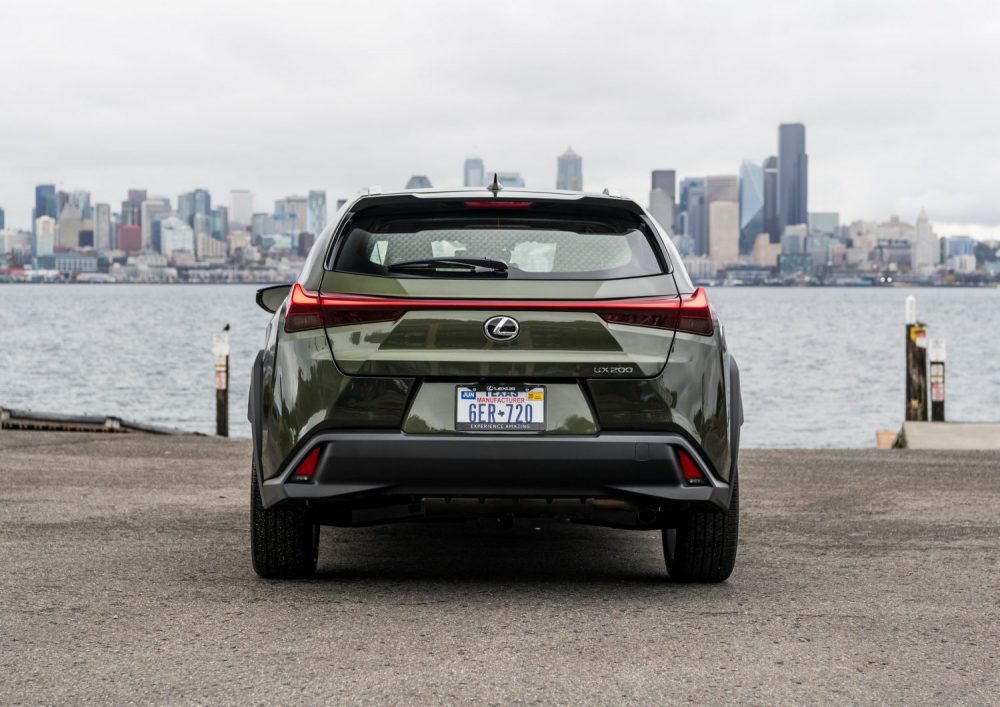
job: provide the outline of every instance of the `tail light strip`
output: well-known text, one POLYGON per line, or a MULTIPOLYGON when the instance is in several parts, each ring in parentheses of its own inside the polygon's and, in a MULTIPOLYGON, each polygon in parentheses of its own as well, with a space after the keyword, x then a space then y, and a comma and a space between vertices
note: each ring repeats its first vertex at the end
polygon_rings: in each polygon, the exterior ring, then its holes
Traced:
POLYGON ((285 332, 382 321, 394 321, 410 310, 462 310, 584 312, 597 314, 609 323, 677 330, 710 337, 714 331, 711 312, 705 291, 699 287, 691 295, 666 298, 640 298, 597 301, 587 300, 497 300, 396 298, 353 295, 329 295, 306 291, 297 282, 292 288, 285 317, 285 332))

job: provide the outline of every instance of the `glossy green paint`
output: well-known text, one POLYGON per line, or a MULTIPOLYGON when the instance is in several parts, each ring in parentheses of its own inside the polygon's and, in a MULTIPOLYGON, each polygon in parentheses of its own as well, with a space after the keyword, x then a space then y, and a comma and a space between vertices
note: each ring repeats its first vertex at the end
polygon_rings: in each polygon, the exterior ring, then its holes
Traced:
POLYGON ((643 430, 680 431, 704 448, 716 471, 726 480, 730 476, 729 415, 727 384, 728 354, 724 351, 721 333, 717 330, 713 338, 681 333, 675 336, 671 353, 662 373, 654 378, 628 381, 592 380, 586 381, 603 431, 643 430))
POLYGON ((338 367, 347 375, 454 376, 499 377, 647 377, 656 375, 663 368, 674 332, 644 327, 607 326, 599 316, 591 313, 519 311, 512 307, 504 310, 409 312, 397 321, 326 328, 338 367), (493 342, 484 335, 484 322, 496 315, 514 316, 521 325, 520 335, 512 342, 493 342))
POLYGON ((382 428, 399 429, 414 380, 404 377, 381 378, 373 377, 362 378, 345 376, 334 363, 326 337, 322 330, 291 333, 283 332, 283 312, 279 310, 269 330, 269 343, 263 360, 261 469, 265 479, 277 473, 281 464, 308 432, 323 428, 382 428))
MULTIPOLYGON (((403 424, 403 432, 417 434, 455 434, 456 382, 424 382, 416 391, 413 402, 403 424)), ((545 434, 558 434, 591 435, 599 432, 593 413, 578 383, 542 383, 545 387, 545 434)), ((460 434, 478 434, 465 432, 460 434)))

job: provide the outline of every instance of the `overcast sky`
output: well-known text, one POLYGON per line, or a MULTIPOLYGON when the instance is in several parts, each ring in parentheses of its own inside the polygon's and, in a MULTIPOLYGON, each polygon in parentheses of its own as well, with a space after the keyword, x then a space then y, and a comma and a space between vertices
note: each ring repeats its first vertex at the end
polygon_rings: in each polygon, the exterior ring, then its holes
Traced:
POLYGON ((810 172, 809 210, 838 210, 844 220, 900 215, 911 221, 923 205, 939 231, 1000 236, 1000 2, 827 0, 596 2, 488 1, 428 2, 146 2, 4 0, 0 2, 0 200, 10 226, 28 227, 35 183, 53 182, 63 189, 86 189, 117 207, 130 186, 169 196, 204 185, 224 204, 231 188, 251 188, 258 210, 270 210, 275 197, 326 188, 330 204, 370 184, 399 189, 412 173, 427 174, 436 186, 460 186, 464 158, 479 154, 489 169, 520 170, 530 187, 554 187, 557 155, 570 145, 583 156, 585 188, 597 191, 609 185, 646 204, 650 169, 675 168, 680 176, 736 173, 743 158, 759 160, 775 152, 779 122, 805 122, 810 172))

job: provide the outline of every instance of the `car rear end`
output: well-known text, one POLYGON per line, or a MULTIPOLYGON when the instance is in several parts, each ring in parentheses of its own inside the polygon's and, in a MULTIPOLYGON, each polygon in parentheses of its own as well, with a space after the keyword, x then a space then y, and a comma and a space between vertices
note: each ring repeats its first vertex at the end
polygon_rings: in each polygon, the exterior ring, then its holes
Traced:
POLYGON ((300 279, 277 310, 255 369, 251 403, 260 508, 296 508, 312 523, 347 526, 438 517, 553 516, 626 528, 671 529, 684 514, 725 512, 732 502, 741 414, 737 374, 705 292, 692 286, 671 244, 645 212, 628 199, 563 193, 483 191, 364 196, 346 208, 337 225, 318 239, 300 279))

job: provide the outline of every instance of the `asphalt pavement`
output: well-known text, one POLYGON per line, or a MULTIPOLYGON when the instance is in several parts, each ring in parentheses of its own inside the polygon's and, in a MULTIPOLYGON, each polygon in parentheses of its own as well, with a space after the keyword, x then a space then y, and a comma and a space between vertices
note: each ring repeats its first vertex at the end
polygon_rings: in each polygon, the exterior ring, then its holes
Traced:
POLYGON ((665 581, 659 534, 554 523, 527 523, 506 531, 491 523, 385 526, 362 529, 323 529, 319 579, 286 583, 260 580, 251 572, 248 550, 249 442, 208 438, 0 431, 0 704, 214 703, 439 704, 484 703, 600 704, 621 703, 999 703, 1000 684, 1000 452, 785 450, 745 452, 741 467, 741 538, 736 570, 728 582, 713 586, 679 585, 665 581))

